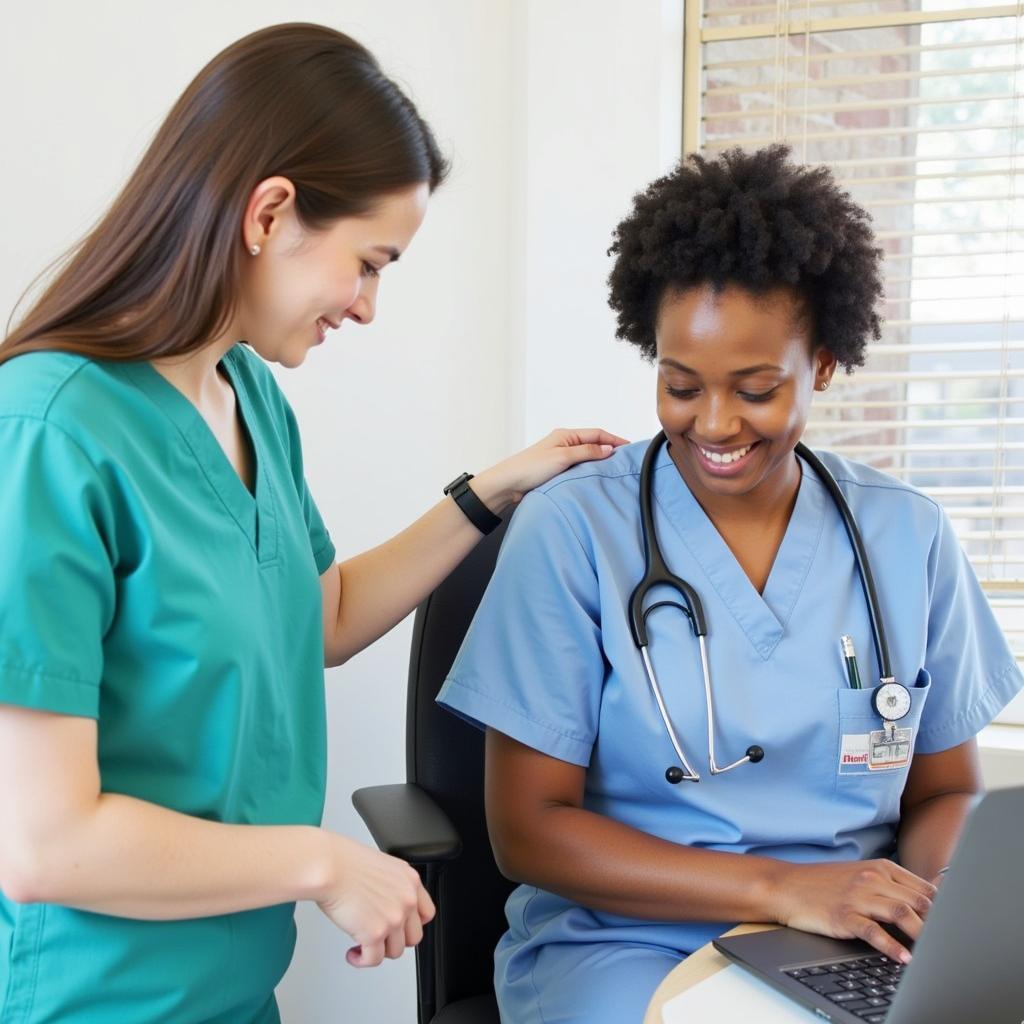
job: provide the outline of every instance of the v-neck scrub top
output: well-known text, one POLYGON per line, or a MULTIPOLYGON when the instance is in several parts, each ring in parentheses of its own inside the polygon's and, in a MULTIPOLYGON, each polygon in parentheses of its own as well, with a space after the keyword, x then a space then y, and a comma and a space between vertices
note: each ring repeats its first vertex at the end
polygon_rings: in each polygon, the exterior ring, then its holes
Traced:
MULTIPOLYGON (((764 590, 758 593, 663 448, 654 466, 653 505, 658 536, 670 570, 696 587, 706 610, 718 763, 735 761, 753 743, 764 747, 764 760, 713 778, 708 770, 707 721, 698 644, 682 611, 661 607, 648 618, 651 658, 682 747, 703 781, 672 786, 664 771, 677 762, 631 636, 625 608, 644 570, 639 508, 639 473, 647 442, 622 447, 606 461, 581 465, 527 495, 512 521, 490 584, 438 701, 479 726, 488 726, 554 758, 586 768, 583 807, 653 835, 689 847, 763 855, 796 862, 844 861, 892 855, 907 767, 874 772, 848 752, 881 723, 870 702, 879 675, 860 578, 839 513, 813 470, 804 462, 795 507, 764 590), (838 644, 841 634, 853 635, 865 689, 849 688, 838 644)), ((899 726, 912 729, 917 753, 939 752, 972 738, 1018 692, 1024 680, 942 508, 927 496, 880 472, 822 452, 855 513, 871 560, 897 678, 912 689, 912 709, 899 726)), ((503 1020, 523 1024, 638 1022, 660 978, 681 958, 731 926, 730 922, 645 921, 592 909, 533 886, 521 885, 507 901, 508 930, 497 947, 495 981, 503 1020)), ((679 597, 659 587, 646 604, 679 597)))
MULTIPOLYGON (((306 485, 296 420, 268 368, 241 343, 222 359, 255 457, 255 493, 245 487, 198 410, 148 363, 110 363, 54 352, 21 355, 0 367, 0 702, 97 719, 101 788, 212 821, 242 824, 319 824, 323 807, 326 757, 320 576, 334 561, 334 548, 306 485)), ((278 1020, 272 991, 288 965, 294 945, 293 903, 229 915, 177 921, 140 921, 43 904, 18 904, 0 895, 0 1019, 6 1024, 108 1024, 119 1021, 243 1024, 278 1020)))

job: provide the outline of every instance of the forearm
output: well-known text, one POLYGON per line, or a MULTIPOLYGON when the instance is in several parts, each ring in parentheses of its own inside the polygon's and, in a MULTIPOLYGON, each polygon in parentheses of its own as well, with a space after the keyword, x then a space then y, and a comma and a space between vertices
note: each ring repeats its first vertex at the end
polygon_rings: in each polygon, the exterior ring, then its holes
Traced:
MULTIPOLYGON (((482 536, 451 497, 446 497, 423 516, 392 539, 339 565, 340 597, 332 640, 326 643, 326 665, 340 664, 382 636, 403 619, 442 582, 479 541, 482 536)), ((498 515, 511 503, 513 496, 500 492, 486 471, 474 478, 471 486, 482 502, 498 515)))
POLYGON ((900 864, 921 877, 930 880, 935 878, 940 870, 949 863, 965 819, 976 797, 973 792, 957 792, 937 795, 910 808, 904 809, 898 835, 898 855, 900 864))
POLYGON ((21 866, 4 876, 9 897, 19 901, 57 903, 104 914, 142 919, 167 920, 216 915, 305 899, 317 899, 328 885, 332 865, 328 847, 332 837, 315 827, 230 825, 197 818, 123 795, 101 794, 93 806, 65 820, 45 838, 36 835, 31 848, 10 859, 21 866))
POLYGON ((686 847, 653 836, 593 812, 570 806, 552 806, 543 812, 533 833, 523 832, 498 853, 501 869, 513 879, 543 888, 595 909, 646 920, 775 921, 775 894, 789 865, 764 857, 686 847))

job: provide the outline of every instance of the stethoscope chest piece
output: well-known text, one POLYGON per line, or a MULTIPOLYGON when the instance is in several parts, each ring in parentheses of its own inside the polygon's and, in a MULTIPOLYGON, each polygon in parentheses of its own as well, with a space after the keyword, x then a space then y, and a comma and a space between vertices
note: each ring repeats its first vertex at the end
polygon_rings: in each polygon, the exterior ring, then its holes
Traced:
POLYGON ((890 736, 894 734, 897 722, 903 719, 909 713, 912 703, 911 693, 906 686, 891 679, 886 679, 872 692, 872 705, 882 720, 885 732, 890 736))

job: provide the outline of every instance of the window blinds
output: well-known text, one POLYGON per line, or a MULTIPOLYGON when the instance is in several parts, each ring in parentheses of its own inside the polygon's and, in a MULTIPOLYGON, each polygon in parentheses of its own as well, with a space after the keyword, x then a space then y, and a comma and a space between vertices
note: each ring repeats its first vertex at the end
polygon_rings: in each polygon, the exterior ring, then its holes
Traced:
MULTIPOLYGON (((750 148, 785 140, 799 162, 827 163, 850 194, 870 212, 886 264, 885 327, 881 341, 870 346, 866 365, 851 376, 837 373, 827 399, 816 398, 806 441, 869 463, 924 490, 944 505, 1021 663, 1024 654, 1024 2, 968 5, 961 0, 687 0, 684 100, 684 149, 712 155, 732 145, 750 148)), ((1024 724, 1024 699, 1018 698, 1002 718, 1024 724)))

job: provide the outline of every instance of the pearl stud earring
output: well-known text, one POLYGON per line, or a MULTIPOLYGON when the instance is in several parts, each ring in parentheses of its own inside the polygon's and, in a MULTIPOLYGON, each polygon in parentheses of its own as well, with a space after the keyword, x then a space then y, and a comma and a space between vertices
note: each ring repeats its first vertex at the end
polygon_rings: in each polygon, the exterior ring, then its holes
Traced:
POLYGON ((251 255, 256 256, 261 252, 261 246, 258 244, 254 244, 250 247, 249 251, 251 255))

